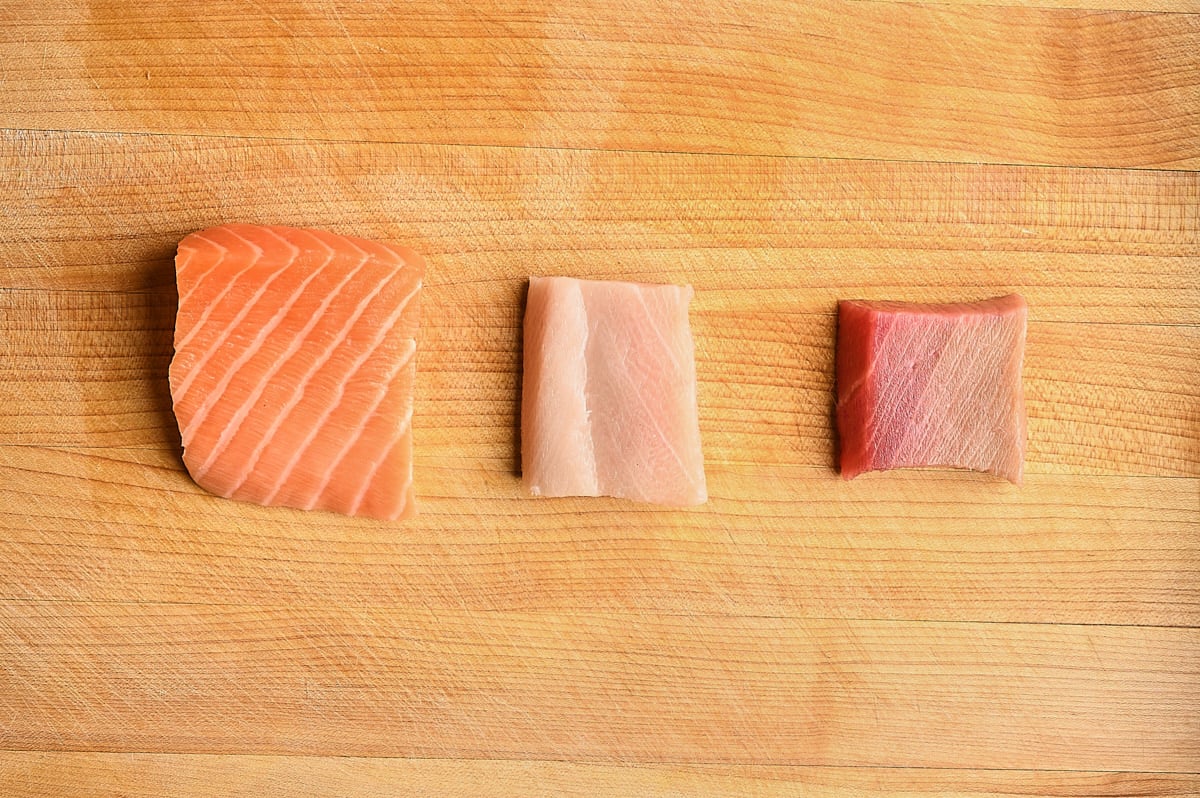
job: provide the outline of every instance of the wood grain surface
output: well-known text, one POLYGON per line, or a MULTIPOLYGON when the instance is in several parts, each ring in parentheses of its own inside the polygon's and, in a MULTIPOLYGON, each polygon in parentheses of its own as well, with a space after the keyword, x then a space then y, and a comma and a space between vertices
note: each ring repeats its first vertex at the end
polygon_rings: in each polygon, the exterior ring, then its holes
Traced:
POLYGON ((0 787, 17 794, 53 798, 86 786, 89 795, 117 798, 157 798, 165 794, 218 794, 232 798, 258 798, 264 794, 298 798, 333 795, 381 796, 511 796, 514 785, 537 785, 533 791, 545 795, 616 798, 634 795, 662 798, 690 795, 806 796, 832 798, 849 795, 877 798, 900 795, 910 798, 1010 798, 1015 795, 1051 794, 1062 798, 1141 795, 1192 798, 1200 791, 1200 780, 1193 774, 1091 773, 1041 771, 910 768, 849 768, 796 766, 650 765, 628 766, 570 762, 532 762, 521 760, 407 759, 244 755, 230 756, 146 754, 14 752, 0 760, 0 787))
POLYGON ((17 796, 430 795, 1188 796, 1200 794, 1200 6, 1189 0, 740 3, 524 2, 0 2, 0 564, 0 794, 17 796), (184 471, 167 384, 175 310, 173 247, 189 231, 228 220, 305 225, 403 243, 428 256, 414 428, 419 518, 400 525, 235 503, 204 494, 184 471), (520 495, 517 445, 523 281, 531 274, 690 283, 709 504, 675 512, 608 499, 533 500, 520 495), (841 297, 960 301, 1015 291, 1031 303, 1025 375, 1030 441, 1023 488, 962 471, 911 470, 839 480, 831 415, 835 306, 841 297))
POLYGON ((599 0, 531 4, 414 2, 388 9, 386 4, 285 0, 264 6, 239 2, 130 4, 117 0, 85 3, 56 0, 34 6, 8 0, 14 20, 0 35, 11 52, 6 65, 9 126, 26 127, 445 143, 873 158, 1189 168, 1200 166, 1200 126, 1193 68, 1200 28, 1194 15, 932 3, 758 0, 743 3, 691 2, 685 14, 676 4, 599 0))

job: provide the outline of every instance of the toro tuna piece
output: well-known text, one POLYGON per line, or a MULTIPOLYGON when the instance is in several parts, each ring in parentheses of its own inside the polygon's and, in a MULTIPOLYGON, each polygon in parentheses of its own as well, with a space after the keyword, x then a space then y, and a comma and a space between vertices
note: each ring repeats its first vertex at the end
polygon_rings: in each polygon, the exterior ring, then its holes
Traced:
POLYGON ((841 448, 841 474, 848 480, 866 471, 917 466, 951 466, 990 472, 1018 484, 1022 481, 1026 426, 1021 377, 1027 315, 1027 303, 1018 294, 974 303, 926 304, 895 302, 841 301, 839 307, 836 373, 837 387, 837 422, 841 448))
POLYGON ((523 481, 530 494, 542 496, 612 496, 665 505, 697 505, 707 500, 699 431, 693 344, 687 316, 691 287, 580 280, 560 277, 532 278, 530 282, 524 326, 524 368, 521 428, 523 481))

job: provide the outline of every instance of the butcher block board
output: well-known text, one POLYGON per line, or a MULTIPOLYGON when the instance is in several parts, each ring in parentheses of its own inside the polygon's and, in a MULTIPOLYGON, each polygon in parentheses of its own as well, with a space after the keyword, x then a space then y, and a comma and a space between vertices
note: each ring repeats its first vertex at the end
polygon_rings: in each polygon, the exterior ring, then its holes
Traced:
POLYGON ((0 721, 0 795, 181 795, 1200 795, 1200 8, 1191 0, 694 2, 93 2, 0 0, 0 721), (395 524, 237 503, 206 495, 185 473, 167 385, 175 309, 173 247, 188 232, 226 221, 305 225, 408 245, 427 255, 414 428, 419 518, 395 524), (709 503, 671 511, 609 499, 528 499, 518 486, 522 300, 529 274, 690 283, 709 503), (961 302, 1015 292, 1028 298, 1026 481, 1019 487, 982 474, 931 469, 838 478, 832 417, 835 310, 839 297, 961 302))

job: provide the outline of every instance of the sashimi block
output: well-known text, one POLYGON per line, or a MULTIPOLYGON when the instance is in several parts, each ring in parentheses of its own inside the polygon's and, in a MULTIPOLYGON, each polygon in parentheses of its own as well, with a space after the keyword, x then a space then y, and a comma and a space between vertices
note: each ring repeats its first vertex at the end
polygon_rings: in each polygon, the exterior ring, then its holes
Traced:
POLYGON ((169 380, 187 468, 198 485, 219 496, 261 504, 325 510, 389 520, 414 514, 411 429, 419 294, 425 269, 422 258, 410 250, 321 231, 274 226, 228 224, 193 233, 179 243, 176 260, 179 306, 169 380))
POLYGON ((1022 480, 1026 435, 1026 422, 1021 377, 1028 305, 1020 295, 1012 295, 973 303, 933 304, 894 302, 841 301, 839 305, 836 365, 838 433, 842 476, 848 480, 866 471, 918 466, 950 466, 989 472, 1019 484, 1022 480))
POLYGON ((530 280, 524 327, 524 368, 521 423, 523 483, 536 496, 613 496, 656 504, 678 506, 703 504, 707 498, 698 418, 694 350, 688 319, 688 306, 693 293, 690 286, 655 285, 536 276, 530 280))

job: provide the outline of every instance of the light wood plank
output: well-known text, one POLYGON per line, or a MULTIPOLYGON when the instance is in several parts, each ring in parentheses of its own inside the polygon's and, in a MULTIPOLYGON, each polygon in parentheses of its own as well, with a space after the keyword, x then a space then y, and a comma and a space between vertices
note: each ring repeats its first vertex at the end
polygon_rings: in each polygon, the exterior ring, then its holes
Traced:
POLYGON ((759 158, 704 155, 528 150, 510 148, 278 142, 151 136, 24 133, 0 131, 0 200, 9 215, 0 231, 0 282, 7 287, 136 290, 173 283, 170 261, 179 238, 203 226, 236 220, 317 226, 407 243, 431 258, 429 282, 460 302, 492 296, 532 273, 581 273, 631 279, 680 279, 725 292, 724 307, 827 311, 838 298, 867 295, 937 299, 1021 288, 1030 292, 1035 319, 1200 324, 1200 173, 759 158))
POLYGON ((0 598, 328 606, 370 606, 485 611, 656 612, 809 617, 1200 625, 1200 480, 1037 475, 1021 489, 956 474, 920 472, 846 483, 818 470, 794 467, 720 467, 709 469, 712 498, 706 508, 682 514, 611 500, 529 500, 508 475, 463 467, 417 466, 422 515, 401 526, 327 514, 256 507, 208 496, 185 476, 176 456, 152 450, 53 451, 30 447, 0 447, 0 598))
POLYGON ((682 795, 761 796, 808 796, 812 798, 1010 798, 1014 795, 1053 795, 1059 798, 1138 795, 1147 798, 1189 798, 1200 792, 1200 777, 1194 774, 950 770, 930 769, 662 765, 613 765, 570 762, 231 755, 143 754, 0 751, 0 790, 12 798, 57 798, 62 795, 86 794, 95 798, 181 798, 219 794, 228 798, 312 798, 333 795, 363 798, 406 796, 497 796, 548 795, 593 798, 677 798, 682 795))
POLYGON ((800 4, 775 0, 741 3, 695 3, 682 15, 674 5, 583 0, 529 3, 409 2, 400 17, 384 3, 224 2, 196 5, 179 0, 151 5, 63 0, 30 5, 9 0, 1 9, 0 46, 6 54, 0 127, 103 130, 614 149, 716 151, 750 154, 1190 168, 1200 165, 1196 47, 1200 16, 830 0, 800 4))
POLYGON ((339 753, 357 755, 748 764, 1187 771, 1200 761, 1200 629, 837 621, 616 612, 522 613, 352 607, 309 608, 24 601, 0 601, 0 623, 10 631, 0 641, 0 747, 29 749, 89 749, 192 753, 339 753))
POLYGON ((1200 4, 1195 0, 886 0, 897 3, 945 6, 986 6, 996 8, 1030 8, 1042 10, 1061 10, 1070 9, 1094 11, 1121 11, 1136 12, 1140 14, 1157 13, 1192 14, 1200 13, 1200 4))

